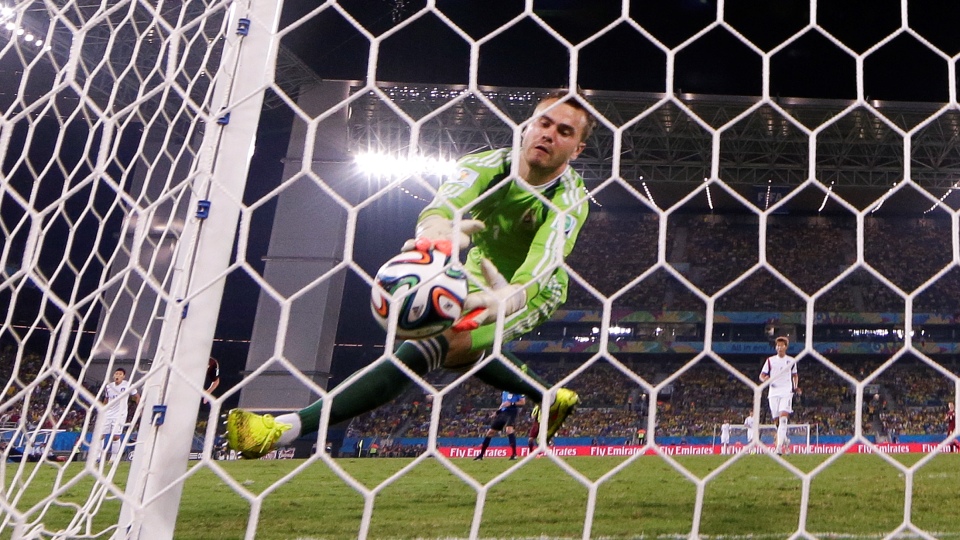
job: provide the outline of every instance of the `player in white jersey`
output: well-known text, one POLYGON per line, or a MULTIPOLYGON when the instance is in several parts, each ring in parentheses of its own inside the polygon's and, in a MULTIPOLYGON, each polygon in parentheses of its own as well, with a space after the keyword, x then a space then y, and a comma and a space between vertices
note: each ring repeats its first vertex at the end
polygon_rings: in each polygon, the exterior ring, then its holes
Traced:
POLYGON ((789 449, 787 427, 792 409, 792 398, 798 387, 798 376, 796 364, 796 359, 786 354, 789 343, 788 337, 779 337, 774 340, 777 354, 769 357, 765 361, 759 377, 762 382, 770 381, 768 391, 768 400, 772 417, 777 419, 777 433, 775 451, 781 455, 789 449))
POLYGON ((743 424, 745 429, 747 441, 748 443, 755 439, 755 422, 751 413, 744 419, 743 424))
MULTIPOLYGON (((127 417, 127 397, 139 401, 138 391, 130 386, 130 382, 126 380, 126 369, 117 367, 113 375, 113 381, 105 385, 102 396, 102 401, 107 404, 102 411, 103 419, 104 447, 109 446, 111 455, 116 456, 120 454, 121 437, 127 417)), ((99 460, 99 453, 97 459, 99 460)))
POLYGON ((730 439, 731 427, 729 421, 725 421, 721 426, 720 434, 721 448, 721 454, 726 454, 730 443, 730 439))

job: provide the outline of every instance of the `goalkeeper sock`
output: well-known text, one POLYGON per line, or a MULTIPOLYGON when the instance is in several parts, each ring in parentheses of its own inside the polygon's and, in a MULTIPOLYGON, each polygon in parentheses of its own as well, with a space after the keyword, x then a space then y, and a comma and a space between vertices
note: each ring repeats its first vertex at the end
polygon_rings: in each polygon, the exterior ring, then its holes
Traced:
MULTIPOLYGON (((332 425, 370 411, 391 401, 402 394, 411 382, 410 378, 391 362, 384 362, 362 376, 354 375, 345 380, 337 387, 349 384, 333 401, 329 422, 332 425)), ((429 339, 403 342, 394 355, 416 374, 422 376, 430 371, 439 367, 449 348, 447 340, 442 336, 429 339)), ((301 423, 300 435, 315 432, 319 429, 320 416, 323 404, 321 399, 298 412, 301 423)))
POLYGON ((515 433, 509 433, 508 436, 509 443, 512 450, 512 456, 516 457, 517 453, 517 446, 515 433))
MULTIPOLYGON (((516 394, 521 394, 538 404, 542 402, 543 398, 542 392, 499 360, 495 359, 479 370, 475 375, 479 379, 490 386, 516 394)), ((503 352, 503 359, 511 363, 532 379, 548 389, 551 385, 542 379, 517 357, 507 352, 503 352)))
POLYGON ((538 437, 540 429, 539 421, 536 417, 532 418, 533 423, 530 431, 528 437, 528 449, 531 454, 538 443, 538 437))
POLYGON ((277 446, 283 446, 291 444, 300 436, 302 429, 302 424, 299 413, 287 413, 276 417, 276 421, 291 425, 291 428, 281 434, 276 443, 277 446))

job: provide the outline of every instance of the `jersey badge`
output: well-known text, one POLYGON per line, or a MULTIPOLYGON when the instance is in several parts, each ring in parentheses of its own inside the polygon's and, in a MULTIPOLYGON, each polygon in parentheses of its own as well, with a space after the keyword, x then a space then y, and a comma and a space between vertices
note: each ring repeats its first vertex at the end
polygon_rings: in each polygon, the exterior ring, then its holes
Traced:
MULTIPOLYGON (((576 217, 569 215, 565 215, 562 225, 562 231, 565 237, 569 237, 573 233, 576 228, 578 221, 576 217)), ((554 228, 557 229, 558 228, 559 222, 554 222, 554 228)))
POLYGON ((456 175, 448 179, 448 183, 465 186, 470 186, 476 181, 479 176, 479 172, 466 168, 462 168, 457 171, 456 175))

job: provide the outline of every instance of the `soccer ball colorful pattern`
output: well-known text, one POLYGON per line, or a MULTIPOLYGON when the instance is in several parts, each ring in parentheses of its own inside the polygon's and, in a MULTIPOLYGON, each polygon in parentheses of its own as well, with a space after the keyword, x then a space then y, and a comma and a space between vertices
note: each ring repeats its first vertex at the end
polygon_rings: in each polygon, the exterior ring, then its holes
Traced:
POLYGON ((415 251, 403 252, 387 261, 378 271, 375 278, 376 285, 371 289, 371 310, 375 318, 384 329, 388 329, 391 312, 397 311, 397 339, 422 339, 435 336, 446 330, 460 317, 464 300, 468 291, 466 275, 459 263, 450 264, 450 257, 437 250, 415 251))

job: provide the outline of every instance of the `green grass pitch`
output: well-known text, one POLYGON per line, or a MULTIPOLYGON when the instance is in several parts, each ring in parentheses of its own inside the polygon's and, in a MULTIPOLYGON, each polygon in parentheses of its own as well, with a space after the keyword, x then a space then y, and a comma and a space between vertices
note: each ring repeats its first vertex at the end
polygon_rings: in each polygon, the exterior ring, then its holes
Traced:
MULTIPOLYGON (((374 495, 367 538, 468 538, 478 505, 478 486, 488 486, 478 528, 479 538, 583 538, 589 522, 589 538, 687 538, 693 533, 705 538, 788 538, 800 529, 804 481, 769 456, 748 455, 719 470, 726 456, 695 456, 676 458, 687 474, 700 479, 713 474, 699 496, 696 484, 658 456, 639 457, 613 475, 607 474, 625 462, 625 458, 580 457, 563 459, 583 478, 577 479, 549 458, 512 462, 500 459, 451 461, 477 483, 473 486, 443 467, 436 459, 428 459, 405 471, 412 459, 337 459, 336 464, 374 495), (594 499, 583 482, 601 481, 594 499), (702 495, 702 508, 695 528, 697 498, 702 495), (586 518, 589 506, 594 506, 592 522, 586 518)), ((844 455, 811 477, 805 531, 806 537, 883 538, 904 524, 906 515, 913 527, 935 538, 960 538, 960 455, 938 455, 913 472, 912 479, 876 455, 844 455), (912 499, 909 509, 904 505, 908 488, 912 499)), ((305 466, 302 460, 215 462, 253 497, 265 493, 256 528, 256 539, 346 539, 360 536, 365 504, 363 496, 320 461, 305 466), (303 467, 295 477, 285 479, 296 467, 303 467)), ((175 535, 178 540, 244 539, 251 516, 251 501, 236 492, 207 466, 192 461, 193 473, 185 484, 175 535)), ((22 511, 48 495, 58 468, 45 464, 15 504, 22 511)), ((95 483, 88 474, 58 496, 59 503, 82 503, 95 483)), ((108 498, 92 522, 92 530, 103 530, 116 522, 120 501, 108 498)), ((72 507, 52 506, 43 517, 46 530, 56 530, 74 515, 72 507)), ((804 474, 814 471, 828 457, 793 455, 786 459, 804 474)), ((910 467, 924 455, 895 455, 898 462, 910 467)), ((15 465, 8 465, 4 488, 10 491, 15 465)), ((67 464, 65 477, 77 476, 81 468, 67 464)), ((0 532, 0 538, 12 538, 10 526, 0 532)), ((922 537, 908 530, 897 538, 922 537)), ((127 464, 123 464, 116 477, 125 478, 127 464)))

